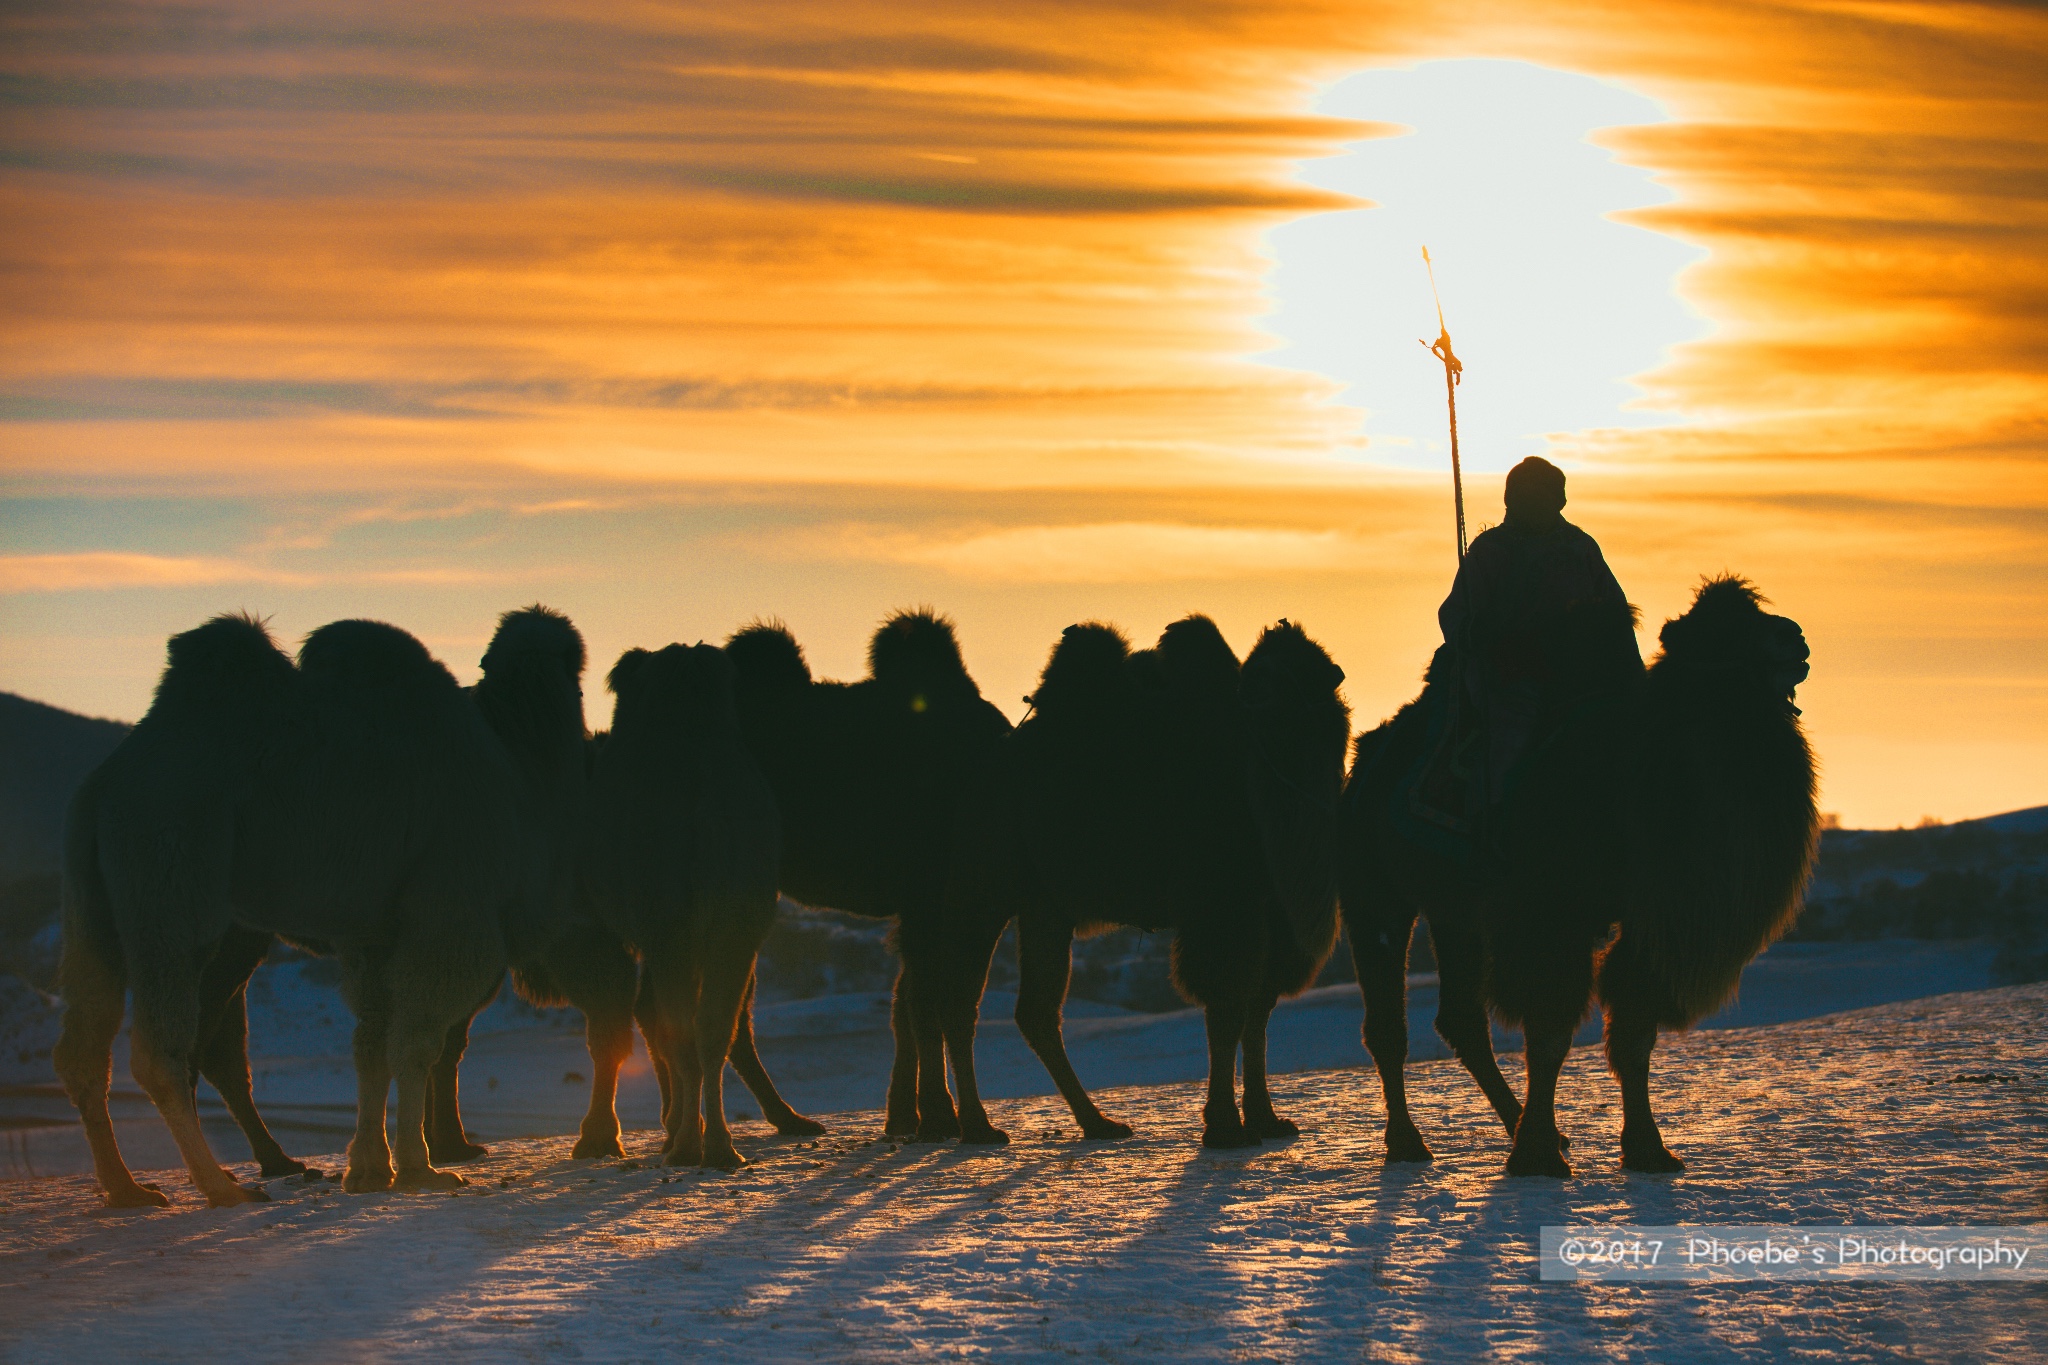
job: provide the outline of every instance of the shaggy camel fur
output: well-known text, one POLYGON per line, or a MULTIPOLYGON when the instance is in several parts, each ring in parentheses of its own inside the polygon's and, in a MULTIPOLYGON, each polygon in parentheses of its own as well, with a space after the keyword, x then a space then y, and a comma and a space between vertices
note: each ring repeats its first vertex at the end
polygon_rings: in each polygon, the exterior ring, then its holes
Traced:
POLYGON ((782 891, 799 901, 878 918, 895 917, 903 962, 892 1013, 896 1052, 887 1099, 886 1132, 895 1135, 1001 1142, 975 1095, 971 1012, 963 1026, 959 1007, 943 1008, 977 973, 983 981, 1000 928, 948 915, 945 899, 961 802, 986 774, 1012 728, 1004 714, 983 698, 964 665, 951 621, 928 610, 896 612, 879 627, 870 644, 868 678, 852 684, 814 680, 797 641, 779 624, 755 624, 735 634, 725 647, 736 669, 739 712, 747 741, 775 792, 783 828, 782 891), (958 1115, 946 1084, 945 1049, 950 1042, 962 1099, 958 1115))
POLYGON ((1806 641, 1794 621, 1762 611, 1759 594, 1741 578, 1707 580, 1687 612, 1663 626, 1659 658, 1619 694, 1588 699, 1529 757, 1500 810, 1490 855, 1469 865, 1419 847, 1393 816, 1403 780, 1423 756, 1431 689, 1449 685, 1454 669, 1433 664, 1424 697, 1360 740, 1347 800, 1343 900, 1366 1006, 1365 1037, 1386 1091, 1388 1160, 1429 1161, 1430 1154, 1407 1111, 1401 1078, 1406 1045, 1402 971, 1416 914, 1428 914, 1443 985, 1438 1028, 1473 1073, 1514 1136, 1509 1173, 1570 1175, 1554 1111, 1556 1083, 1575 1031, 1596 992, 1605 1009, 1606 1054, 1623 1093, 1622 1164, 1643 1171, 1679 1171, 1684 1164, 1665 1148, 1649 1104, 1648 1066, 1659 1028, 1686 1028, 1727 1001, 1747 964, 1794 919, 1818 839, 1814 765, 1791 698, 1808 673, 1806 641), (1485 1006, 1527 1036, 1528 1105, 1517 1105, 1493 1062, 1485 1006))
MULTIPOLYGON (((584 1012, 592 1066, 591 1099, 573 1156, 623 1155, 615 1103, 618 1071, 630 1051, 638 968, 628 949, 604 925, 570 907, 570 864, 577 853, 586 776, 604 737, 584 739, 580 681, 586 659, 582 639, 567 618, 538 605, 502 616, 471 695, 526 781, 524 792, 537 829, 544 832, 549 914, 547 922, 520 936, 511 974, 520 995, 538 1005, 573 1005, 584 1012)), ((222 1094, 268 1178, 306 1169, 280 1149, 251 1100, 246 1045, 245 983, 270 946, 273 936, 235 927, 224 938, 207 970, 204 995, 211 1004, 202 1022, 199 1070, 222 1094)), ((451 1026, 430 1077, 426 1124, 430 1159, 437 1167, 471 1160, 487 1151, 464 1132, 459 1109, 458 1071, 474 1013, 451 1026)), ((743 1010, 732 1062, 782 1132, 821 1132, 823 1128, 783 1104, 756 1056, 748 1012, 743 1010)))
MULTIPOLYGON (((633 992, 633 960, 600 926, 571 917, 572 875, 587 766, 581 696, 585 651, 580 634, 564 615, 537 605, 503 614, 482 662, 482 678, 469 692, 525 782, 520 789, 539 899, 521 924, 508 926, 508 942, 516 949, 515 979, 536 971, 555 981, 575 981, 586 994, 598 994, 624 970, 624 994, 633 992)), ((236 925, 224 935, 205 971, 194 1083, 202 1074, 219 1092, 247 1138, 266 1178, 307 1169, 281 1151, 252 1102, 247 1051, 246 984, 274 941, 272 935, 236 925)), ((425 1125, 430 1160, 436 1167, 469 1160, 486 1153, 461 1130, 456 1070, 466 1045, 474 1010, 450 1028, 430 1077, 425 1125)), ((477 1008, 496 995, 496 984, 477 1008)))
POLYGON ((723 651, 711 646, 670 646, 658 652, 629 650, 607 680, 617 699, 613 728, 595 763, 581 890, 582 903, 641 958, 646 974, 650 1053, 667 1072, 664 1162, 732 1169, 742 1164, 724 1118, 723 1074, 752 978, 754 958, 775 914, 780 835, 774 796, 744 744, 733 703, 733 668, 723 651))
POLYGON ((1034 698, 1036 714, 1019 727, 1007 752, 967 900, 1013 898, 1019 921, 1020 975, 1017 1021, 1090 1139, 1127 1137, 1132 1129, 1103 1115, 1079 1083, 1064 1049, 1060 1023, 1075 932, 1115 924, 1178 931, 1173 958, 1176 985, 1205 1010, 1211 1064, 1203 1143, 1236 1148, 1298 1131, 1273 1111, 1265 1069, 1266 1023, 1277 999, 1307 987, 1335 942, 1335 831, 1350 718, 1338 689, 1344 674, 1300 628, 1284 622, 1265 631, 1242 667, 1211 621, 1192 615, 1168 627, 1155 649, 1132 654, 1122 634, 1101 623, 1070 627, 1051 655, 1034 698), (1244 1106, 1240 1117, 1234 1085, 1239 1050, 1243 1050, 1244 1106))
POLYGON ((512 764, 452 677, 408 634, 378 622, 340 621, 309 636, 296 667, 253 618, 224 616, 174 638, 151 710, 75 796, 67 827, 63 956, 64 1026, 53 1060, 85 1126, 103 1191, 114 1206, 165 1205, 163 1192, 137 1183, 120 1157, 106 1107, 112 1048, 128 988, 133 990, 132 1070, 171 1128, 195 1184, 215 1206, 256 1199, 217 1164, 200 1127, 190 1079, 201 1040, 205 967, 232 924, 331 946, 342 959, 345 991, 357 1016, 358 1127, 350 1148, 348 1189, 447 1188, 462 1179, 431 1167, 423 1135, 427 1074, 447 1032, 505 970, 507 935, 523 929, 538 899, 512 764), (386 1093, 395 1075, 399 1092, 395 1175, 385 1131, 386 1093))

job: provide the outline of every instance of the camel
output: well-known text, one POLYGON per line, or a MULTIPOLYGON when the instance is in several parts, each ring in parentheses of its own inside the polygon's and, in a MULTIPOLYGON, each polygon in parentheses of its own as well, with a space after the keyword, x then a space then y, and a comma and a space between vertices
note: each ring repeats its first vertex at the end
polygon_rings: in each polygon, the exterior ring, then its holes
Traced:
MULTIPOLYGON (((604 741, 584 736, 580 686, 586 653, 580 636, 566 617, 538 605, 503 614, 482 662, 482 678, 468 692, 526 781, 520 791, 545 835, 547 913, 515 938, 511 977, 521 997, 542 1006, 574 1005, 586 1015, 586 1037, 593 1063, 590 1102, 572 1154, 580 1158, 623 1155, 616 1109, 617 1075, 631 1047, 638 968, 634 957, 609 929, 570 905, 586 775, 604 741)), ((251 1098, 246 1043, 245 984, 272 944, 271 935, 236 927, 224 937, 207 969, 201 1047, 197 1070, 218 1090, 249 1141, 265 1178, 304 1170, 271 1136, 251 1098)), ((488 1152, 465 1132, 460 1113, 458 1076, 473 1017, 495 996, 497 987, 449 1030, 430 1074, 425 1125, 430 1161, 437 1167, 467 1162, 488 1152)), ((796 1113, 777 1094, 755 1052, 748 1010, 743 1010, 732 1062, 782 1132, 821 1133, 822 1126, 796 1113)))
POLYGON ((1103 1114, 1083 1089, 1065 1052, 1060 1023, 1075 933, 1117 924, 1178 931, 1173 955, 1175 984, 1205 1011, 1211 1065, 1202 1144, 1229 1149, 1296 1134, 1296 1125, 1274 1113, 1264 1062, 1267 1021, 1277 1000, 1307 987, 1334 945, 1336 930, 1335 838, 1350 715, 1338 689, 1344 674, 1300 627, 1284 622, 1266 629, 1242 666, 1209 618, 1192 615, 1167 627, 1155 649, 1133 653, 1121 632, 1098 622, 1069 627, 1050 657, 1033 698, 1035 713, 1016 730, 983 820, 964 899, 1015 903, 1019 929, 1018 1024, 1090 1139, 1122 1139, 1133 1130, 1103 1114), (1235 1086, 1239 1050, 1243 1055, 1244 1101, 1240 1116, 1235 1086))
POLYGON ((207 1005, 204 976, 215 948, 234 926, 327 946, 342 958, 344 991, 356 1016, 357 1124, 345 1184, 351 1190, 453 1188, 462 1177, 432 1166, 424 1139, 427 1076, 447 1033, 504 972, 509 942, 527 931, 543 901, 514 766, 453 678, 411 635, 380 622, 339 621, 309 635, 295 666, 256 619, 223 615, 171 639, 167 666, 148 714, 76 794, 67 820, 62 977, 65 1019, 53 1061, 88 1135, 102 1192, 114 1207, 167 1206, 162 1189, 137 1182, 120 1156, 106 1108, 112 1043, 133 990, 132 1071, 170 1127, 194 1184, 215 1207, 262 1198, 219 1166, 199 1125, 191 1080, 207 1005), (397 1079, 396 1171, 385 1129, 386 1094, 397 1079))
POLYGON ((1604 1011, 1606 1057, 1623 1094, 1622 1165, 1643 1172, 1679 1172, 1684 1163, 1666 1148, 1649 1103, 1648 1071, 1658 1029, 1685 1029, 1727 1002, 1747 964, 1795 918, 1818 841, 1814 764, 1792 697, 1808 673, 1808 649, 1796 622, 1765 612, 1755 587, 1732 575, 1705 580, 1687 612, 1663 625, 1660 655, 1620 690, 1583 700, 1517 771, 1482 852, 1461 854, 1412 817, 1404 801, 1435 740, 1431 725, 1457 672, 1443 652, 1432 665, 1421 697, 1359 741, 1346 798, 1342 901, 1366 1006, 1365 1041, 1383 1081, 1388 1161, 1432 1159, 1405 1103, 1405 958, 1417 914, 1428 915, 1442 982, 1437 1028, 1479 1083, 1513 1138, 1509 1174, 1570 1176, 1569 1146, 1556 1127, 1554 1093, 1574 1032, 1597 994, 1604 1011), (1527 1104, 1519 1103, 1497 1070, 1487 1025, 1487 1010, 1526 1033, 1527 1104))
POLYGON ((781 889, 796 901, 895 921, 902 962, 892 1013, 896 1053, 887 1095, 886 1133, 930 1140, 957 1135, 969 1143, 1007 1140, 988 1121, 976 1091, 971 1048, 972 1019, 945 1007, 953 995, 968 990, 970 1011, 980 995, 960 983, 985 973, 1003 925, 952 916, 945 901, 963 796, 989 769, 1011 729, 1008 719, 982 696, 965 667, 951 620, 928 610, 895 612, 871 638, 868 677, 853 684, 814 680, 799 644, 781 624, 759 622, 736 633, 725 646, 737 674, 737 698, 743 733, 775 793, 783 830, 781 889), (957 1114, 947 1085, 945 1059, 949 1041, 962 1103, 957 1114))
MULTIPOLYGON (((468 692, 525 780, 520 790, 536 855, 547 860, 539 875, 545 887, 540 910, 515 937, 522 950, 512 972, 524 996, 561 994, 563 981, 575 983, 581 995, 598 998, 620 989, 631 998, 634 968, 630 955, 598 926, 568 917, 586 761, 580 682, 586 658, 582 638, 566 617, 540 605, 503 613, 482 662, 482 678, 468 692)), ((214 1086, 242 1130, 265 1178, 302 1172, 308 1167, 284 1153, 253 1104, 247 1049, 246 984, 275 941, 273 935, 235 925, 222 937, 203 976, 201 1017, 192 1083, 203 1076, 214 1086)), ((496 996, 496 983, 487 996, 449 1030, 429 1078, 425 1124, 430 1161, 436 1168, 471 1160, 488 1152, 462 1131, 456 1074, 474 1015, 496 996)), ((608 1095, 601 1113, 613 1114, 608 1095)))
POLYGON ((723 650, 702 644, 625 652, 607 679, 617 699, 613 728, 595 763, 579 896, 581 905, 640 957, 644 968, 649 1052, 666 1072, 663 1162, 733 1170, 744 1162, 734 1147, 723 1107, 723 1075, 752 979, 755 956, 776 912, 780 830, 773 794, 742 740, 733 698, 733 667, 723 650))

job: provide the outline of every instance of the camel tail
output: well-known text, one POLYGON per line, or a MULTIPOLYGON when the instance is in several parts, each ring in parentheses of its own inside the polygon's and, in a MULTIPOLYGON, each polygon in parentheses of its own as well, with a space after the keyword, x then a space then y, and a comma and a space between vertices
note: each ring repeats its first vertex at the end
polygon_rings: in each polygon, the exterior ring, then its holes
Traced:
POLYGON ((67 1008, 108 996, 118 1000, 128 984, 125 957, 99 860, 97 778, 89 778, 70 803, 65 826, 64 857, 61 880, 61 945, 59 983, 67 1008))

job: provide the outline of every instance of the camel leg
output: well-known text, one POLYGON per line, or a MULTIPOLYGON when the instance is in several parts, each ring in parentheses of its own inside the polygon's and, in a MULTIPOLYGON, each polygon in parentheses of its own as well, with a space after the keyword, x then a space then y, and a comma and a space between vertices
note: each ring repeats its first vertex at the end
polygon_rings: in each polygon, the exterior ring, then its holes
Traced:
POLYGON ((1666 1148, 1651 1108, 1648 1083, 1649 1063, 1658 1036, 1654 1020, 1609 1007, 1605 1020, 1606 1050, 1610 1068, 1622 1090, 1624 1117, 1621 1143, 1624 1168, 1651 1173, 1674 1173, 1685 1169, 1684 1162, 1666 1148))
POLYGON ((61 1035, 53 1051, 53 1064, 66 1092, 79 1113, 92 1155, 95 1173, 109 1208, 168 1207, 170 1200, 157 1185, 137 1182, 120 1154, 108 1107, 113 1045, 124 1013, 125 985, 119 973, 92 950, 77 943, 68 927, 62 966, 64 1007, 61 1035))
POLYGON ((664 1135, 664 1152, 668 1135, 673 1131, 671 1112, 674 1101, 674 1084, 669 1065, 670 1049, 669 1031, 662 1017, 654 986, 654 973, 643 963, 633 1011, 645 1042, 658 1087, 660 1120, 664 1135))
POLYGON ((957 951, 958 960, 943 972, 942 991, 937 1004, 941 1011, 947 1049, 958 1094, 961 1141, 967 1144, 1006 1145, 1009 1136, 992 1124, 979 1094, 974 1055, 980 1001, 985 991, 989 965, 1002 931, 1002 922, 984 926, 979 934, 963 935, 957 951))
MULTIPOLYGON (((1482 994, 1483 946, 1476 930, 1447 915, 1430 919, 1430 930, 1435 945, 1439 979, 1439 1004, 1435 1029, 1479 1085, 1512 1139, 1520 1120, 1523 1108, 1499 1068, 1493 1045, 1491 1028, 1482 994)), ((1561 1146, 1570 1146, 1561 1136, 1561 1146)))
POLYGON ((487 931, 475 937, 465 936, 456 923, 435 922, 432 934, 404 945, 388 964, 388 1033, 385 1041, 389 1072, 396 1083, 397 1100, 392 1146, 396 1167, 393 1188, 408 1190, 449 1190, 466 1184, 461 1175, 434 1167, 426 1139, 427 1098, 434 1067, 448 1048, 450 1030, 460 1026, 466 1041, 466 1021, 500 984, 506 967, 494 936, 487 931))
MULTIPOLYGON (((1016 1022, 1069 1106, 1086 1139, 1115 1140, 1131 1136, 1131 1126, 1105 1117, 1080 1084, 1064 1048, 1061 1018, 1071 974, 1072 927, 1051 917, 1026 913, 1018 918, 1019 976, 1016 1022)), ((1230 1041, 1234 1057, 1236 1036, 1230 1041)))
POLYGON ((352 1046, 358 1093, 357 1125, 348 1150, 344 1189, 352 1193, 389 1190, 394 1178, 385 1120, 391 1077, 388 1057, 389 1009, 388 988, 380 965, 349 955, 343 957, 343 995, 356 1015, 352 1046))
POLYGON ((194 1183, 214 1208, 269 1198, 261 1189, 246 1189, 218 1164, 200 1125, 191 1079, 200 1007, 201 972, 186 965, 190 956, 173 948, 154 952, 147 969, 134 976, 135 1019, 130 1033, 132 1074, 163 1115, 194 1183))
MULTIPOLYGON (((906 962, 899 979, 905 999, 915 1041, 918 1123, 914 1138, 919 1141, 936 1141, 960 1136, 962 1129, 948 1081, 945 1053, 944 1014, 941 1001, 947 983, 934 974, 928 961, 919 966, 910 962, 911 948, 904 946, 906 962)), ((910 937, 907 928, 902 937, 910 937)))
POLYGON ((914 1138, 918 1130, 919 1055, 911 1004, 907 965, 900 969, 894 985, 891 1014, 894 1054, 886 1103, 885 1135, 914 1138))
POLYGON ((703 1117, 701 1112, 702 1076, 696 1037, 700 983, 690 948, 679 947, 649 956, 652 1006, 668 1067, 669 1086, 664 1099, 664 1120, 667 1136, 663 1152, 664 1165, 697 1166, 704 1158, 703 1117))
POLYGON ((1405 1093, 1405 1065, 1407 1050, 1406 969, 1415 916, 1412 912, 1401 918, 1347 915, 1351 950, 1364 1004, 1363 1041, 1381 1079, 1386 1114, 1385 1139, 1388 1163, 1433 1161, 1433 1155, 1410 1116, 1405 1093))
POLYGON ((1565 1178, 1572 1174, 1563 1152, 1555 1117, 1555 1097, 1560 1073, 1570 1050, 1573 1029, 1570 1023, 1530 1021, 1525 1024, 1525 1056, 1527 1068, 1527 1098, 1506 1168, 1509 1176, 1544 1175, 1565 1178))
POLYGON ((751 987, 754 958, 753 949, 727 940, 706 945, 699 954, 704 966, 698 997, 694 1032, 704 1126, 702 1164, 715 1169, 734 1170, 746 1163, 734 1146, 725 1111, 723 1084, 741 1009, 751 987))
POLYGON ((1230 1149, 1259 1146, 1261 1141, 1242 1122, 1236 1102, 1237 1059, 1249 1012, 1246 1001, 1238 993, 1225 991, 1204 1002, 1204 1016, 1209 1048, 1209 1088, 1203 1112, 1204 1126, 1202 1145, 1207 1148, 1230 1149))
POLYGON ((761 1108, 763 1117, 783 1136, 810 1136, 825 1133, 824 1125, 795 1111, 780 1094, 759 1058, 755 1045, 752 1017, 756 986, 755 976, 750 973, 740 1009, 731 1054, 732 1065, 761 1108))
POLYGON ((487 1154, 489 1149, 471 1140, 461 1120, 459 1096, 459 1067, 466 1050, 474 1017, 494 1000, 503 983, 494 983, 488 995, 445 1032, 442 1047, 430 1071, 426 1102, 425 1132, 431 1161, 436 1166, 473 1160, 487 1154))
POLYGON ((1247 1014, 1241 1043, 1243 1074, 1243 1125, 1253 1138, 1291 1138, 1299 1135, 1299 1125, 1277 1115, 1270 1096, 1267 1065, 1267 1033, 1270 1017, 1277 1002, 1277 993, 1263 989, 1252 1001, 1247 1014))
POLYGON ((247 1044, 246 990, 249 979, 268 953, 274 938, 268 933, 234 926, 221 938, 202 976, 202 1009, 196 1070, 218 1093, 245 1136, 265 1178, 306 1172, 307 1165, 288 1156, 271 1133, 254 1103, 247 1044))
POLYGON ((254 1102, 247 1044, 246 987, 238 989, 203 1047, 198 1061, 201 1074, 218 1092, 249 1143, 263 1177, 270 1178, 306 1172, 308 1165, 289 1156, 270 1132, 254 1102))
POLYGON ((616 1107, 618 1074, 631 1052, 638 965, 622 943, 603 927, 586 923, 556 943, 549 954, 547 972, 567 1000, 584 1014, 586 1046, 592 1065, 590 1097, 571 1156, 576 1159, 624 1156, 616 1107))
POLYGON ((459 1173, 435 1169, 425 1138, 427 1095, 434 1065, 446 1045, 447 1025, 402 1004, 393 1013, 387 1045, 390 1073, 397 1084, 393 1152, 397 1166, 392 1188, 403 1190, 442 1190, 456 1188, 467 1183, 459 1173))

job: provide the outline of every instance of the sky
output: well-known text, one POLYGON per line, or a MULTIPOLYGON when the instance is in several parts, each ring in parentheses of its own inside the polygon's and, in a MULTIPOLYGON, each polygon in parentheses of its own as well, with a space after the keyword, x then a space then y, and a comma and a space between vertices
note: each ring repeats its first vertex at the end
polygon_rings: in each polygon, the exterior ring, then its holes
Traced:
POLYGON ((982 689, 1014 716, 1063 625, 1109 618, 1143 640, 1186 611, 1209 612, 1240 651, 1280 616, 1304 623, 1343 664, 1356 721, 1369 726, 1414 694, 1456 560, 1424 246, 1467 374, 1458 400, 1472 526, 1498 520, 1500 473, 1533 452, 1569 470, 1572 519, 1595 535, 1653 635, 1707 573, 1742 571, 1807 632, 1815 664, 1799 700, 1823 767, 1823 806, 1854 826, 1955 819, 2048 801, 2048 12, 2037 6, 1887 3, 1070 4, 249 3, 8 5, 0 34, 0 689, 130 720, 146 709, 168 635, 223 609, 262 612, 285 641, 345 615, 404 624, 468 680, 499 611, 540 599, 576 618, 601 669, 624 647, 720 638, 757 616, 787 620, 823 676, 858 676, 872 626, 894 607, 931 603, 953 616, 982 689))

